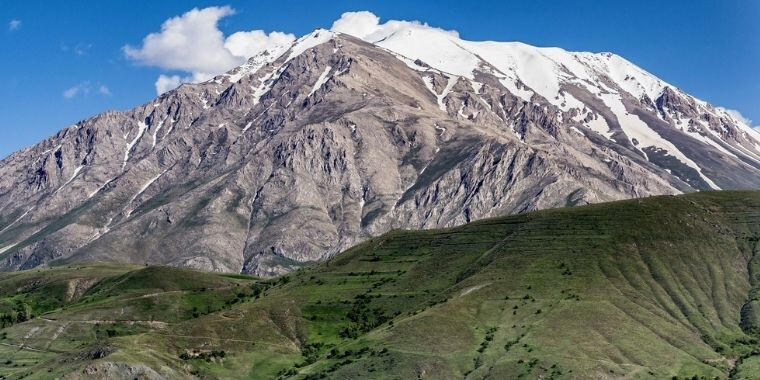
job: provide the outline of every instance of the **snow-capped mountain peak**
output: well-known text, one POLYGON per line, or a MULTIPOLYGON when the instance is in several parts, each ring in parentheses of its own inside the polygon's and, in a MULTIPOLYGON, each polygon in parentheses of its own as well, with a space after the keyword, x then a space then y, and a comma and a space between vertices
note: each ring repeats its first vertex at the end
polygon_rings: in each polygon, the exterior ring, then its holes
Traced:
POLYGON ((366 30, 361 38, 322 28, 289 43, 272 46, 233 70, 202 83, 184 85, 130 111, 104 113, 82 121, 31 147, 0 161, 0 267, 20 269, 58 260, 114 260, 168 264, 209 270, 236 271, 269 275, 294 269, 301 263, 322 259, 365 239, 395 228, 427 228, 451 226, 506 213, 635 197, 713 189, 760 188, 760 140, 758 133, 723 109, 701 102, 616 54, 580 52, 532 46, 520 42, 466 41, 453 32, 402 22, 366 30))

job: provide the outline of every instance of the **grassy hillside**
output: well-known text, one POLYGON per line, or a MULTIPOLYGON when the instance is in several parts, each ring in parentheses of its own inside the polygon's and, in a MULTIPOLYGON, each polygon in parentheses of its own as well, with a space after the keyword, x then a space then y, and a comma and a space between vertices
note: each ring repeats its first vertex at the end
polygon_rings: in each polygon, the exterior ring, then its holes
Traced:
POLYGON ((329 261, 278 279, 264 280, 159 267, 129 267, 114 265, 73 266, 0 275, 0 312, 14 317, 0 333, 1 377, 70 378, 198 377, 207 378, 534 378, 759 378, 760 368, 760 192, 708 192, 675 197, 661 197, 539 212, 481 221, 448 230, 397 231, 352 248, 329 261), (28 320, 16 319, 23 310, 28 320))

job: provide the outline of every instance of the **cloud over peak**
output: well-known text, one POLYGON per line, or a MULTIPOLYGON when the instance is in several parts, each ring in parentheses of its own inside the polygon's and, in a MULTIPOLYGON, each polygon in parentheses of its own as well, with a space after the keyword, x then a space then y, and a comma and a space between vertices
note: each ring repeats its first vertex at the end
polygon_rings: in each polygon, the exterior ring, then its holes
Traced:
MULTIPOLYGON (((159 75, 154 84, 156 92, 159 95, 176 88, 183 83, 196 83, 208 80, 244 63, 247 59, 273 47, 292 44, 297 38, 292 34, 280 31, 266 32, 262 30, 238 31, 226 36, 218 27, 219 20, 237 13, 231 6, 212 6, 205 8, 194 8, 184 14, 170 18, 163 22, 158 32, 151 33, 144 37, 141 46, 124 45, 122 49, 125 56, 136 63, 148 66, 158 67, 168 71, 159 75)), ((424 22, 413 20, 388 20, 381 22, 380 17, 369 11, 353 11, 344 13, 332 23, 330 31, 344 33, 374 43, 403 30, 423 30, 443 33, 458 39, 460 34, 455 30, 448 30, 431 26, 424 22)), ((725 109, 726 112, 739 121, 752 126, 752 121, 742 116, 737 110, 725 109)), ((64 96, 70 98, 89 89, 75 86, 65 91, 64 96)), ((21 20, 12 20, 9 29, 17 29, 21 24, 21 20)), ((760 133, 760 126, 753 126, 760 133)))
POLYGON ((459 37, 459 33, 454 30, 447 30, 430 26, 426 23, 418 21, 394 20, 389 20, 384 23, 380 23, 380 18, 373 13, 368 11, 344 12, 339 19, 334 22, 331 28, 332 31, 348 34, 371 42, 375 42, 384 38, 400 30, 416 29, 425 30, 433 30, 449 34, 453 37, 459 37))
MULTIPOLYGON (((149 34, 143 38, 141 46, 124 45, 122 49, 125 56, 136 63, 148 66, 152 66, 180 73, 160 74, 155 83, 156 92, 160 94, 173 89, 186 82, 202 82, 240 65, 247 59, 275 46, 288 45, 294 42, 296 38, 293 34, 277 31, 267 33, 262 30, 239 31, 227 36, 217 27, 221 19, 235 14, 235 10, 229 6, 213 6, 201 9, 195 8, 183 14, 169 19, 163 22, 159 31, 149 34)), ((410 29, 428 29, 440 31, 458 37, 457 31, 439 29, 418 21, 407 21, 391 20, 381 23, 379 17, 369 11, 345 12, 332 24, 331 30, 355 36, 371 42, 381 39, 399 30, 410 29)))
POLYGON ((260 53, 272 47, 291 44, 295 39, 294 34, 274 31, 268 34, 261 30, 253 30, 249 31, 237 32, 231 35, 225 40, 224 47, 235 56, 248 58, 260 53))
POLYGON ((226 6, 200 9, 195 8, 182 15, 168 19, 162 24, 160 32, 148 34, 143 40, 142 47, 136 48, 129 45, 124 46, 123 50, 126 56, 142 64, 156 66, 166 69, 211 73, 221 69, 231 69, 241 61, 224 47, 224 35, 217 27, 218 19, 235 13, 232 8, 226 6))
POLYGON ((218 74, 229 70, 243 63, 248 58, 276 45, 292 43, 296 38, 293 34, 274 32, 267 34, 263 30, 241 31, 226 37, 218 27, 219 20, 235 13, 234 9, 228 6, 217 7, 215 6, 201 9, 195 8, 181 15, 166 20, 161 26, 160 32, 152 33, 144 38, 140 47, 124 46, 123 51, 126 57, 140 64, 189 73, 189 75, 161 75, 156 82, 156 89, 159 94, 174 88, 184 82, 206 80, 218 74))

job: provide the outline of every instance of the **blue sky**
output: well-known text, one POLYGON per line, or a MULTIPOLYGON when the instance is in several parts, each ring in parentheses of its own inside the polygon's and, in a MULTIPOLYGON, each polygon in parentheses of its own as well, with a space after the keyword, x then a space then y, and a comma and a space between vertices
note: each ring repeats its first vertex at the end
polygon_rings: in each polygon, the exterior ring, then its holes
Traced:
POLYGON ((318 27, 328 28, 345 11, 368 10, 385 19, 419 20, 438 27, 457 30, 462 38, 472 40, 520 41, 539 46, 557 46, 570 50, 615 52, 691 94, 715 104, 739 111, 756 125, 760 123, 760 1, 725 0, 705 1, 548 1, 438 1, 283 1, 278 2, 240 1, 31 1, 0 0, 0 157, 34 143, 77 121, 108 109, 127 109, 156 97, 156 80, 159 75, 185 77, 192 71, 125 54, 124 45, 139 49, 147 34, 159 32, 164 21, 196 8, 229 6, 217 25, 225 37, 240 31, 262 30, 266 32, 280 31, 300 36, 318 27))

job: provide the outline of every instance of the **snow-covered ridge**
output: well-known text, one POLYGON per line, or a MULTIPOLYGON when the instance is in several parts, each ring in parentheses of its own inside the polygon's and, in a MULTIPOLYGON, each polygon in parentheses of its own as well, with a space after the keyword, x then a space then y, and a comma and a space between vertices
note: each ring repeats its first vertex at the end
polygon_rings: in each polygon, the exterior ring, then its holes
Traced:
POLYGON ((387 35, 373 35, 369 42, 413 60, 419 59, 434 68, 447 73, 472 79, 476 70, 489 71, 502 79, 507 88, 515 88, 518 81, 553 103, 561 104, 564 97, 559 88, 563 82, 585 81, 594 82, 600 74, 604 74, 637 99, 645 95, 654 100, 668 84, 619 56, 611 53, 570 52, 559 48, 541 48, 518 42, 467 41, 437 29, 411 28, 403 30, 397 30, 387 35))
POLYGON ((318 29, 309 34, 296 40, 290 50, 290 53, 286 61, 289 61, 311 48, 327 42, 337 36, 336 33, 323 29, 318 29))
MULTIPOLYGON (((602 116, 588 110, 586 105, 563 89, 564 84, 588 90, 612 112, 631 143, 643 153, 643 149, 649 147, 659 149, 697 171, 702 179, 713 189, 719 188, 690 157, 627 109, 623 101, 631 98, 649 108, 656 107, 655 102, 668 87, 680 96, 697 104, 701 113, 711 114, 717 118, 730 120, 739 127, 756 152, 748 151, 744 146, 736 146, 737 153, 730 152, 714 140, 721 138, 711 130, 706 136, 681 128, 683 134, 731 155, 742 154, 756 160, 760 147, 760 133, 725 112, 687 94, 616 54, 610 53, 570 52, 560 48, 531 46, 520 42, 467 41, 441 29, 413 26, 406 28, 389 28, 386 33, 376 32, 364 37, 364 40, 393 53, 409 67, 422 73, 423 82, 436 98, 440 109, 445 112, 445 99, 448 94, 449 86, 440 94, 433 90, 431 79, 424 72, 432 70, 440 71, 451 78, 463 77, 473 81, 478 71, 494 74, 509 92, 529 103, 535 93, 563 111, 575 110, 579 121, 589 115, 591 120, 583 124, 611 141, 613 132, 602 116), (417 65, 418 60, 430 67, 417 65)), ((691 123, 703 123, 696 118, 691 123)))
MULTIPOLYGON (((552 47, 537 47, 518 42, 472 41, 463 40, 454 33, 434 28, 413 26, 406 28, 395 28, 370 34, 362 39, 394 55, 409 67, 420 72, 422 81, 435 98, 441 111, 447 113, 446 100, 458 79, 468 80, 477 94, 482 85, 474 80, 478 72, 489 73, 495 76, 507 91, 526 102, 533 102, 536 95, 565 112, 574 112, 573 120, 612 142, 616 123, 623 132, 629 141, 646 159, 645 148, 654 148, 694 169, 711 188, 719 188, 693 159, 680 150, 678 146, 634 114, 628 105, 631 100, 649 109, 657 108, 655 102, 667 89, 696 104, 700 112, 710 114, 721 120, 729 120, 741 130, 750 147, 734 143, 727 149, 720 135, 704 122, 696 117, 686 119, 670 116, 680 124, 674 127, 687 136, 732 157, 745 156, 757 161, 760 157, 760 134, 724 110, 692 97, 618 55, 611 53, 572 52, 552 47), (609 110, 616 120, 611 121, 568 92, 568 86, 585 90, 595 98, 594 102, 609 110), (441 73, 449 80, 438 94, 429 73, 441 73), (702 125, 705 132, 697 132, 686 126, 702 125)), ((233 85, 245 76, 260 73, 260 77, 249 83, 254 106, 269 91, 292 60, 310 49, 340 37, 342 33, 318 29, 287 45, 276 46, 249 59, 247 63, 213 80, 218 85, 233 85), (276 62, 276 66, 261 74, 261 69, 276 62)), ((316 92, 330 77, 333 67, 326 66, 308 92, 309 96, 316 92)), ((140 137, 141 127, 125 153, 125 167, 132 146, 140 137)), ((209 107, 205 98, 201 97, 205 110, 209 107)), ((458 112, 461 117, 466 118, 461 107, 458 112)), ((475 118, 479 112, 473 111, 469 117, 475 118)), ((669 115, 658 115, 664 122, 669 115)), ((242 132, 252 127, 250 122, 242 132)), ((214 91, 219 95, 222 89, 218 88, 214 91)), ((491 112, 490 104, 484 103, 491 112)))

